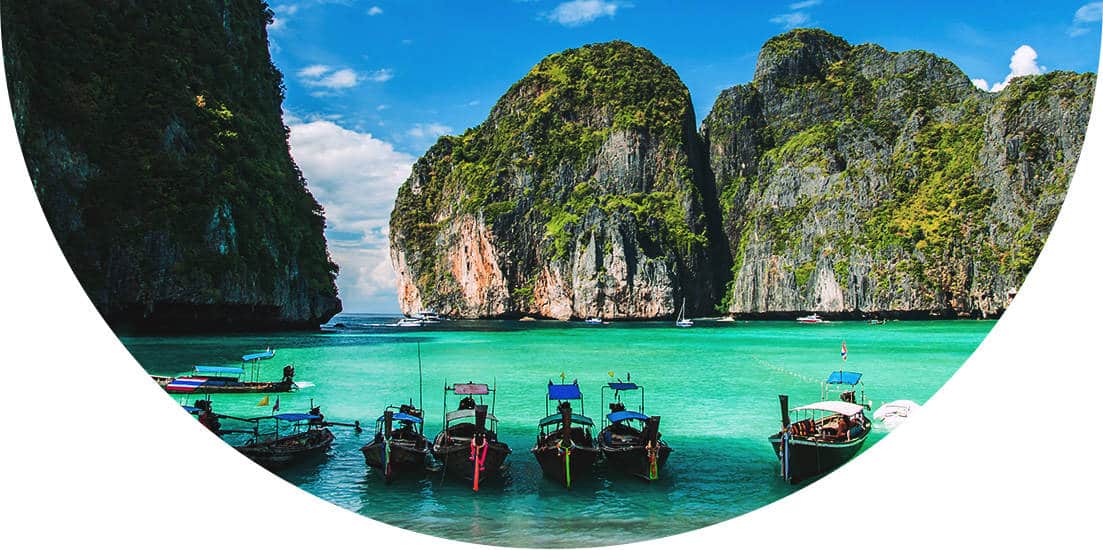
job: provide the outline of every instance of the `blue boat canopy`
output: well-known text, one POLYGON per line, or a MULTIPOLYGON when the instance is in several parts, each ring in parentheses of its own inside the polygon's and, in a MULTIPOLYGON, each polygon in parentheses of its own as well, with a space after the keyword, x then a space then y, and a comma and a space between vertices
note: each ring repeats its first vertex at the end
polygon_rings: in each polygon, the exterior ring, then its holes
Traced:
POLYGON ((617 411, 619 412, 614 412, 607 415, 608 420, 612 422, 620 422, 626 420, 630 420, 634 419, 643 421, 649 418, 647 415, 633 411, 617 411))
POLYGON ((244 369, 237 367, 205 366, 197 366, 194 367, 196 373, 200 374, 217 375, 240 375, 244 374, 244 369))
POLYGON ((831 384, 839 384, 856 385, 860 380, 862 376, 862 373, 843 371, 833 371, 829 376, 826 383, 831 384))
MULTIPOLYGON (((423 419, 405 413, 396 413, 392 416, 393 420, 406 422, 417 423, 421 423, 423 419)), ((377 420, 377 422, 382 422, 386 419, 384 416, 380 416, 377 420)))
POLYGON ((635 390, 639 388, 637 384, 630 382, 611 382, 607 385, 611 388, 618 391, 631 390, 635 390))
POLYGON ((275 354, 275 350, 266 350, 266 351, 258 353, 243 355, 241 360, 245 362, 256 360, 273 358, 275 354))
POLYGON ((279 420, 294 421, 312 420, 319 419, 321 418, 320 416, 302 413, 284 413, 275 415, 271 417, 279 420))
POLYGON ((577 400, 583 398, 579 387, 577 383, 567 384, 555 384, 549 383, 548 388, 548 398, 556 400, 577 400))
POLYGON ((200 409, 196 407, 186 405, 182 405, 183 409, 189 413, 195 414, 196 412, 200 412, 200 409))
MULTIPOLYGON (((586 416, 575 414, 571 414, 571 421, 572 425, 582 425, 593 426, 593 420, 586 416)), ((543 427, 560 423, 562 422, 562 414, 554 414, 546 417, 540 421, 539 426, 543 427)))

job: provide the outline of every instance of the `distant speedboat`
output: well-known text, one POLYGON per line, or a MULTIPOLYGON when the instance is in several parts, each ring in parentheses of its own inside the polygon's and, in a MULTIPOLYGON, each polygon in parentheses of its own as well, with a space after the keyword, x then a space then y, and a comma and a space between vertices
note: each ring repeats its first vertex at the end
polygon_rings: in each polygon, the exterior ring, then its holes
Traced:
POLYGON ((599 317, 593 317, 585 319, 584 323, 591 325, 603 325, 608 323, 599 317))
POLYGON ((813 314, 807 316, 799 317, 795 320, 799 323, 806 324, 820 324, 827 323, 827 321, 823 319, 817 314, 813 313, 813 314))
POLYGON ((693 326, 693 321, 685 317, 685 299, 683 298, 682 306, 677 320, 675 326, 681 328, 689 328, 693 326))
POLYGON ((903 422, 920 407, 916 402, 908 400, 895 400, 881 405, 873 414, 874 420, 880 421, 885 427, 891 430, 903 422))
POLYGON ((424 323, 438 323, 447 319, 432 310, 424 310, 416 313, 412 316, 415 319, 423 322, 424 323))
POLYGON ((394 326, 398 327, 409 328, 413 328, 420 327, 424 326, 425 322, 423 320, 412 318, 403 318, 396 322, 394 326))

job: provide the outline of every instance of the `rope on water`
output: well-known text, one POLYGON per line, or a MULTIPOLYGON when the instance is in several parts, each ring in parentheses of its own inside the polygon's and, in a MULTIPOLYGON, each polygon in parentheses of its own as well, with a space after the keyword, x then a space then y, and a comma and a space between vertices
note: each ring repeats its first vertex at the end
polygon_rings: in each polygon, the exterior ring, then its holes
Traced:
POLYGON ((756 356, 750 356, 752 361, 770 370, 793 377, 807 383, 820 386, 820 380, 785 368, 771 363, 756 356))

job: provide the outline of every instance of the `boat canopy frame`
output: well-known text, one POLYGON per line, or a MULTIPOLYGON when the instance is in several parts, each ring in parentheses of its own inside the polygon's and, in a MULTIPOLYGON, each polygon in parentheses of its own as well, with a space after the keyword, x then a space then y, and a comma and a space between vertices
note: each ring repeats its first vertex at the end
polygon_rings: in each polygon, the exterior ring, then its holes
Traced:
MULTIPOLYGON (((443 426, 446 430, 451 420, 467 417, 465 416, 455 416, 450 420, 449 418, 450 414, 447 404, 449 392, 455 395, 462 395, 467 397, 478 396, 478 404, 484 404, 484 396, 489 395, 491 399, 491 403, 488 410, 487 420, 496 424, 498 419, 494 416, 496 401, 496 379, 493 379, 491 384, 469 382, 465 383, 454 383, 450 385, 446 382, 444 387, 443 412, 443 426)), ((474 418, 473 412, 470 418, 474 418)))
MULTIPOLYGON (((630 412, 636 412, 640 415, 646 417, 645 408, 645 387, 632 381, 629 374, 627 383, 619 380, 607 382, 601 389, 601 410, 606 412, 606 391, 610 389, 613 393, 608 403, 611 404, 616 400, 615 402, 624 404, 619 394, 622 392, 639 390, 640 394, 640 401, 639 410, 630 412)), ((614 421, 609 419, 610 414, 602 414, 602 429, 614 421)))
POLYGON ((835 399, 843 401, 842 395, 847 391, 856 392, 855 398, 855 402, 863 406, 867 409, 871 409, 872 404, 867 401, 864 389, 864 383, 861 381, 862 373, 851 371, 840 370, 831 371, 826 380, 821 383, 821 401, 829 401, 835 399))
POLYGON ((259 382, 260 361, 274 358, 276 352, 269 346, 262 352, 246 354, 241 357, 242 363, 241 369, 244 373, 248 365, 249 377, 249 382, 259 382))

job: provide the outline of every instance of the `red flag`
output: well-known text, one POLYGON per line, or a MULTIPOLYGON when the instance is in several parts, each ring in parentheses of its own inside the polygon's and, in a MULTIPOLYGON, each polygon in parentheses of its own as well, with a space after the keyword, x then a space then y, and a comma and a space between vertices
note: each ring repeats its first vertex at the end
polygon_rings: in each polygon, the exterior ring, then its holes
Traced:
POLYGON ((278 395, 272 410, 274 414, 276 412, 279 410, 280 403, 279 400, 279 396, 278 395))

